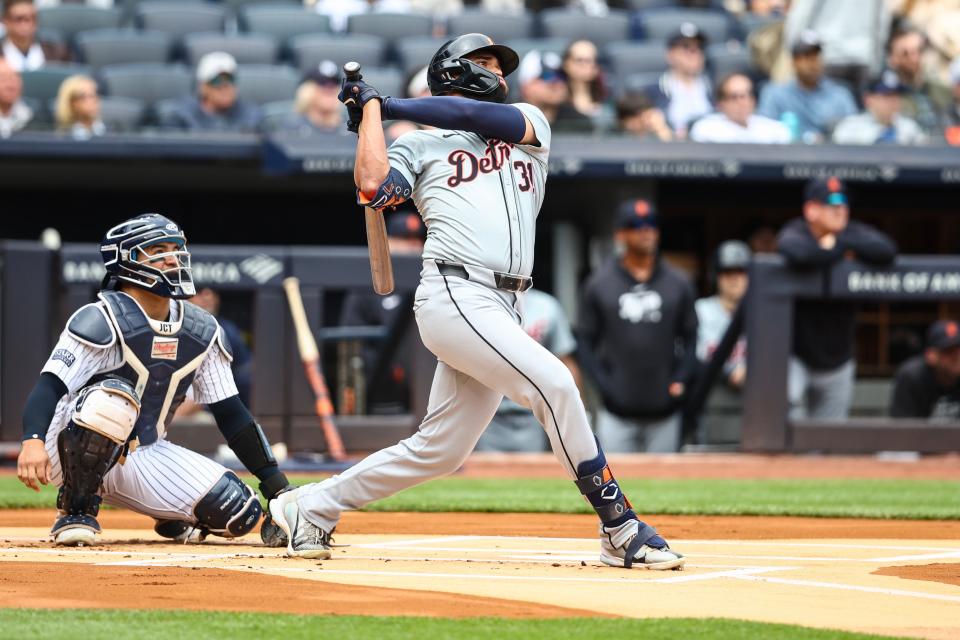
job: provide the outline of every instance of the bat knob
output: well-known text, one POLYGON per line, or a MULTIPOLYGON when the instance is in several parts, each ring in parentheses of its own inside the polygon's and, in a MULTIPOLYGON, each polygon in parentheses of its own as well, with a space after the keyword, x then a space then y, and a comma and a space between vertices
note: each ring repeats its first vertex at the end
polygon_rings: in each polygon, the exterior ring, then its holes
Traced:
POLYGON ((345 76, 347 80, 356 80, 360 78, 360 73, 361 67, 360 63, 353 61, 349 61, 343 65, 343 71, 345 76))

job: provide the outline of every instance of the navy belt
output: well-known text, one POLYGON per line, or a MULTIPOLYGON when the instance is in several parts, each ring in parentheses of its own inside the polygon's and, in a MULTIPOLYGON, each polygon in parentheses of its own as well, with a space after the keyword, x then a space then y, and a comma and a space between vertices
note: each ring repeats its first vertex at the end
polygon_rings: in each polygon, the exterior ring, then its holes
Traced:
MULTIPOLYGON (((524 292, 532 287, 532 278, 505 273, 492 271, 497 288, 503 290, 510 292, 524 292)), ((437 262, 438 271, 443 275, 459 277, 468 280, 470 279, 468 271, 464 266, 459 264, 446 262, 446 263, 437 262)))

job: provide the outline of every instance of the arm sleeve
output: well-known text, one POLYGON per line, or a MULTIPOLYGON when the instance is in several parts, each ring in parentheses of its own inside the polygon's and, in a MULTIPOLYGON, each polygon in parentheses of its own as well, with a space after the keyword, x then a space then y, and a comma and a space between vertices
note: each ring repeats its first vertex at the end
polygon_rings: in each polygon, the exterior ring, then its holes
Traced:
POLYGON ((220 349, 215 345, 208 352, 197 372, 192 384, 195 401, 199 404, 210 405, 239 394, 231 368, 230 362, 220 349))
POLYGON ((897 248, 891 237, 868 225, 853 221, 838 237, 838 244, 844 250, 853 250, 859 260, 873 264, 884 265, 893 261, 896 255, 897 248))
POLYGON ((777 250, 793 266, 805 267, 824 266, 838 261, 842 256, 843 252, 842 243, 838 241, 832 249, 828 250, 821 248, 811 234, 804 231, 800 225, 788 225, 780 233, 777 243, 777 250))
POLYGON ((238 396, 234 396, 209 405, 209 409, 214 416, 218 427, 230 447, 247 469, 259 479, 261 492, 268 500, 273 498, 278 491, 286 487, 289 483, 286 477, 280 470, 262 430, 238 396))
POLYGON ((43 441, 60 400, 67 392, 67 386, 54 374, 45 372, 41 374, 36 385, 28 397, 23 413, 23 433, 22 440, 37 439, 43 441))
POLYGON ((404 99, 388 97, 383 100, 384 119, 403 119, 444 129, 470 131, 486 137, 495 138, 508 142, 518 143, 523 137, 526 127, 523 115, 516 106, 489 102, 484 102, 456 96, 432 96, 428 97, 404 99))

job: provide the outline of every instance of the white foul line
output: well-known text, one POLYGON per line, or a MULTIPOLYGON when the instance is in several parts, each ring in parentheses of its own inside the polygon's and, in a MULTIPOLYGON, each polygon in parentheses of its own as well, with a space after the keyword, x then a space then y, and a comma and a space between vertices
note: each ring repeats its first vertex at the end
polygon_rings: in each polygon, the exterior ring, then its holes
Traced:
POLYGON ((960 602, 960 596, 952 596, 885 588, 871 587, 814 581, 768 577, 744 574, 730 577, 742 580, 757 581, 795 586, 810 587, 857 591, 895 596, 901 596, 952 602, 960 602))

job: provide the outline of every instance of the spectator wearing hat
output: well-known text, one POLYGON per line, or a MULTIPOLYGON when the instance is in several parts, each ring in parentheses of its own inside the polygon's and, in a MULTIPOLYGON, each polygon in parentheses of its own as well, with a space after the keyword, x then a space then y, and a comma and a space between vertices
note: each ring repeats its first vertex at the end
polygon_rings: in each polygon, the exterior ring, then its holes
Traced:
POLYGON ((674 139, 673 131, 667 123, 664 113, 655 106, 651 98, 647 94, 634 92, 625 94, 618 100, 616 105, 618 125, 618 131, 622 134, 635 137, 643 140, 668 142, 674 139))
POLYGON ((578 349, 581 364, 595 382, 605 407, 598 415, 596 431, 605 450, 611 452, 672 452, 678 449, 680 441, 680 404, 696 365, 697 320, 692 286, 684 274, 665 262, 659 253, 658 214, 648 200, 630 200, 622 204, 617 217, 615 240, 624 254, 612 258, 592 273, 585 284, 580 314, 578 349))
MULTIPOLYGON (((696 300, 695 306, 698 322, 697 349, 697 359, 704 364, 710 360, 723 338, 736 310, 746 293, 749 281, 747 271, 752 260, 752 252, 745 242, 737 240, 728 240, 719 246, 715 255, 713 268, 717 291, 715 295, 696 300)), ((744 384, 746 373, 746 338, 741 336, 723 367, 724 379, 731 388, 740 389, 744 384)))
POLYGON ((914 27, 895 31, 891 36, 887 50, 887 65, 897 76, 902 87, 903 115, 916 121, 925 134, 939 137, 945 123, 944 119, 951 102, 951 90, 930 76, 924 68, 923 61, 928 45, 927 37, 914 27))
POLYGON ((197 65, 196 76, 198 87, 197 94, 183 98, 174 111, 163 124, 167 128, 194 131, 220 131, 255 132, 259 129, 263 114, 257 106, 238 97, 236 86, 237 62, 233 56, 225 52, 212 52, 203 56, 197 65))
POLYGON ((783 122, 791 131, 793 140, 810 143, 825 140, 833 128, 842 118, 857 113, 854 97, 848 89, 832 79, 825 77, 823 71, 822 46, 818 35, 812 31, 803 31, 791 49, 793 66, 796 76, 794 80, 780 84, 768 84, 761 92, 758 114, 783 122))
MULTIPOLYGON (((599 64, 597 47, 589 40, 582 39, 573 41, 564 52, 562 60, 562 75, 569 89, 569 104, 575 112, 589 119, 595 131, 608 131, 613 129, 615 122, 613 109, 607 101, 608 94, 603 71, 599 64)), ((562 125, 563 118, 559 119, 558 126, 562 125)))
POLYGON ((716 93, 717 112, 700 118, 694 125, 690 134, 692 140, 700 142, 729 143, 774 143, 785 144, 790 142, 791 136, 790 130, 780 122, 755 113, 756 101, 753 91, 753 82, 743 73, 733 73, 726 76, 718 83, 716 93))
POLYGON ((706 37, 694 23, 684 22, 667 41, 667 57, 668 69, 660 78, 657 84, 649 90, 656 106, 666 114, 667 121, 679 138, 686 138, 691 122, 713 111, 710 80, 705 73, 704 48, 706 44, 706 37))
POLYGON ((835 143, 868 145, 877 144, 899 144, 906 145, 923 143, 927 139, 917 122, 903 115, 903 97, 908 91, 907 87, 901 83, 896 73, 887 70, 868 84, 864 96, 865 112, 844 118, 839 122, 834 130, 832 138, 835 143))
POLYGON ((0 41, 0 55, 12 69, 19 73, 40 69, 49 61, 66 61, 70 59, 69 50, 64 46, 48 42, 41 42, 38 37, 38 12, 33 0, 3 0, 3 11, 2 20, 4 36, 0 41))
MULTIPOLYGON (((789 363, 788 388, 791 418, 843 419, 848 416, 855 372, 854 350, 856 303, 816 300, 797 300, 794 306, 792 355, 789 363)), ((835 177, 811 179, 804 191, 803 217, 792 220, 784 226, 778 238, 778 252, 783 255, 789 265, 799 270, 826 270, 847 256, 869 264, 888 265, 896 256, 896 245, 889 237, 867 224, 849 219, 848 199, 843 183, 835 177)))
POLYGON ((960 421, 960 327, 955 321, 941 320, 930 325, 927 334, 927 346, 924 352, 904 362, 896 371, 891 399, 890 416, 897 418, 926 418, 932 421, 960 421))
MULTIPOLYGON (((412 318, 413 290, 398 289, 386 296, 377 295, 367 287, 361 290, 351 290, 346 294, 340 317, 340 326, 386 327, 390 333, 412 318)), ((368 413, 389 414, 403 413, 409 409, 410 391, 407 373, 412 355, 403 344, 395 353, 385 372, 385 376, 367 389, 368 413)), ((385 222, 388 239, 388 247, 391 255, 421 255, 426 237, 426 228, 418 212, 400 210, 388 216, 385 222)), ((366 343, 362 352, 366 376, 374 375, 374 370, 383 344, 366 343)))
POLYGON ((951 82, 952 96, 952 101, 946 114, 947 125, 944 134, 949 145, 960 146, 960 55, 951 63, 949 72, 951 82))
POLYGON ((533 50, 525 55, 518 69, 519 90, 522 101, 539 107, 555 131, 578 132, 585 133, 593 131, 593 122, 589 117, 576 110, 570 101, 570 91, 562 67, 562 61, 559 55, 553 52, 544 52, 533 50))
POLYGON ((33 112, 22 100, 22 81, 19 73, 14 70, 4 59, 0 58, 0 139, 8 138, 14 133, 28 126, 33 117, 33 112))
POLYGON ((299 131, 303 135, 310 135, 318 133, 347 134, 344 118, 344 108, 337 97, 340 89, 339 67, 332 60, 323 60, 314 71, 306 76, 298 88, 294 102, 294 111, 282 125, 282 129, 299 131))

